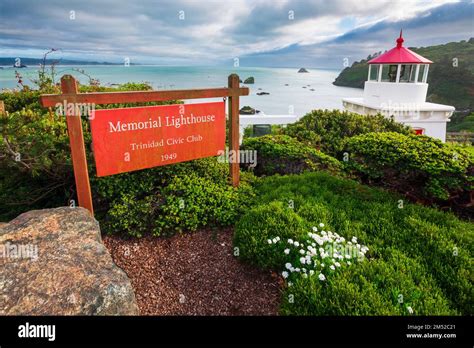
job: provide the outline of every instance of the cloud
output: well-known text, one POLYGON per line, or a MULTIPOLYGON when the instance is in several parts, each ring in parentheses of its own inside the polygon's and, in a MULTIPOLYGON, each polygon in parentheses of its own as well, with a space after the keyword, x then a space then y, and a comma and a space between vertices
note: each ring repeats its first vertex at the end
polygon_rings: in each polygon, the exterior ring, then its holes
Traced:
POLYGON ((62 48, 62 57, 121 62, 126 56, 133 62, 181 65, 201 65, 231 63, 234 57, 239 57, 242 64, 251 65, 334 66, 336 57, 360 54, 365 55, 393 43, 394 30, 403 26, 414 39, 409 45, 419 44, 424 45, 439 41, 465 38, 470 28, 465 19, 470 15, 472 21, 472 5, 466 2, 451 4, 447 1, 339 0, 328 1, 318 0, 230 0, 226 1, 210 0, 144 0, 140 1, 118 0, 93 1, 89 0, 45 0, 41 1, 13 0, 1 0, 0 5, 0 47, 2 56, 29 56, 37 57, 48 48, 62 48))

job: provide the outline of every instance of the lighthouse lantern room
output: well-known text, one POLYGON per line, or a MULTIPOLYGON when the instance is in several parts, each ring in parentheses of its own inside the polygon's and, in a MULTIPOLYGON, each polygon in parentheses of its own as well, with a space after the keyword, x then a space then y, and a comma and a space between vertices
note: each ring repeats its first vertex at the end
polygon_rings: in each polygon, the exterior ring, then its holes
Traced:
POLYGON ((451 106, 426 102, 428 86, 427 79, 430 66, 433 62, 402 46, 404 41, 401 31, 397 41, 397 46, 383 54, 369 61, 368 77, 364 87, 363 98, 343 98, 343 105, 346 110, 360 114, 373 115, 380 113, 387 117, 394 117, 395 121, 409 125, 414 129, 417 134, 424 134, 445 141, 446 135, 446 125, 455 108, 451 106))

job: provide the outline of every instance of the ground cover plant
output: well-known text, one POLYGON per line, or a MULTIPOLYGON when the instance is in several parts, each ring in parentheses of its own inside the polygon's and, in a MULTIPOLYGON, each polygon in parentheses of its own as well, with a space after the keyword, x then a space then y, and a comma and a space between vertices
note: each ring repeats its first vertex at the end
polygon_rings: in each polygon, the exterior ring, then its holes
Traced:
POLYGON ((335 177, 323 172, 314 172, 297 175, 265 177, 256 186, 257 204, 236 223, 234 245, 239 251, 239 259, 262 268, 285 272, 287 262, 295 267, 294 257, 285 253, 289 239, 307 245, 308 233, 316 233, 311 228, 316 227, 328 235, 330 231, 346 241, 354 240, 368 248, 363 261, 337 268, 323 280, 319 278, 320 271, 308 277, 297 277, 287 284, 282 298, 281 313, 292 315, 423 315, 472 314, 474 293, 472 267, 474 224, 457 219, 453 214, 407 202, 400 196, 350 180, 335 177))

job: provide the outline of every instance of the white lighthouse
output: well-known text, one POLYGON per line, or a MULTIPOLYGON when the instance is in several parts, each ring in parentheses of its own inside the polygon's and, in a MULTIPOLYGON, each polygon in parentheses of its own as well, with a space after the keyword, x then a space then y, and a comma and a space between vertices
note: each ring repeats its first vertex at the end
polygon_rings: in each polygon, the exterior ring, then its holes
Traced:
POLYGON ((343 98, 343 105, 346 110, 360 114, 373 115, 380 113, 387 117, 393 116, 395 121, 409 125, 413 128, 417 134, 423 134, 437 138, 444 142, 446 138, 446 125, 455 108, 451 106, 426 102, 428 86, 427 81, 429 67, 433 62, 404 47, 402 33, 400 31, 400 37, 396 40, 397 46, 383 54, 369 61, 368 79, 365 83, 363 98, 343 98))

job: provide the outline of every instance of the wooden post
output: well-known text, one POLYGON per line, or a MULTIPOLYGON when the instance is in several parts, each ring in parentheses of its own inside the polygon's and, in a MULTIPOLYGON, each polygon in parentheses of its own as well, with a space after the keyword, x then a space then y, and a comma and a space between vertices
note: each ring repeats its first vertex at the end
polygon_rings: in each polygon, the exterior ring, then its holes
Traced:
MULTIPOLYGON (((83 207, 90 211, 91 214, 94 215, 93 208, 91 191, 89 179, 87 161, 82 127, 81 116, 76 114, 77 109, 76 106, 71 114, 69 106, 72 102, 75 106, 76 101, 74 98, 70 98, 74 100, 64 100, 67 102, 62 106, 66 109, 63 110, 65 114, 70 142, 71 154, 73 165, 76 187, 79 206, 83 207)), ((64 75, 61 79, 61 88, 63 94, 78 94, 77 83, 73 76, 69 75, 64 75)))
POLYGON ((0 100, 0 115, 4 115, 2 114, 5 113, 4 101, 2 100, 0 100))
POLYGON ((229 149, 234 156, 235 161, 231 161, 230 166, 230 173, 233 187, 239 186, 240 179, 239 142, 239 76, 235 74, 231 74, 228 78, 228 86, 230 94, 228 105, 229 123, 229 149))

